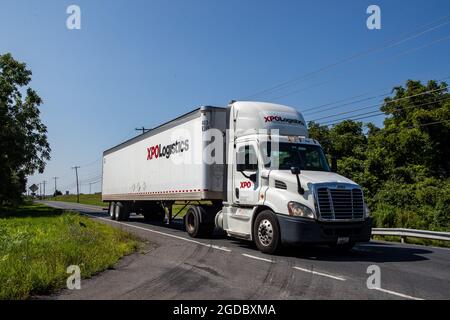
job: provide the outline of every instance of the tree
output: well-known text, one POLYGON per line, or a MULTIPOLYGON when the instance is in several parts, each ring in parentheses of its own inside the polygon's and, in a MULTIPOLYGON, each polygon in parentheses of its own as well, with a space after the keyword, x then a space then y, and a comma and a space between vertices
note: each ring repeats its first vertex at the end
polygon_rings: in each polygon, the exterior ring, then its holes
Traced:
MULTIPOLYGON (((310 137, 320 142, 330 162, 332 157, 336 157, 338 166, 337 167, 338 173, 358 182, 365 186, 363 182, 365 179, 363 176, 365 169, 364 162, 366 158, 365 154, 367 147, 367 138, 364 132, 362 123, 348 120, 335 125, 331 129, 326 126, 321 126, 314 122, 309 122, 309 133, 310 137)), ((371 130, 375 130, 375 127, 370 123, 371 130)))
POLYGON ((450 96, 445 82, 439 84, 435 81, 430 81, 426 84, 416 81, 409 80, 404 87, 400 86, 393 89, 391 98, 386 98, 380 110, 386 114, 383 129, 369 123, 364 134, 363 124, 349 120, 339 123, 331 128, 325 127, 313 122, 309 123, 310 136, 320 142, 329 157, 334 156, 338 157, 338 173, 348 177, 363 187, 365 196, 378 227, 400 227, 445 230, 450 229, 450 145, 450 96))
POLYGON ((32 73, 25 64, 17 61, 9 54, 0 55, 0 206, 6 204, 13 204, 19 202, 26 186, 26 177, 36 172, 43 173, 46 161, 50 159, 50 147, 46 136, 47 128, 41 121, 39 107, 43 102, 37 93, 28 86, 32 73))
POLYGON ((62 196, 63 195, 61 191, 60 190, 56 190, 53 195, 53 197, 62 196))
POLYGON ((394 96, 386 99, 381 109, 387 116, 384 122, 384 129, 377 134, 372 136, 373 140, 369 142, 369 148, 379 150, 379 156, 383 158, 385 173, 391 177, 412 181, 414 177, 408 174, 416 170, 426 171, 432 176, 439 178, 448 178, 450 174, 450 145, 448 141, 450 134, 450 96, 447 91, 447 84, 443 82, 439 84, 435 81, 429 81, 425 86, 419 81, 408 80, 405 87, 395 87, 393 91, 394 96))

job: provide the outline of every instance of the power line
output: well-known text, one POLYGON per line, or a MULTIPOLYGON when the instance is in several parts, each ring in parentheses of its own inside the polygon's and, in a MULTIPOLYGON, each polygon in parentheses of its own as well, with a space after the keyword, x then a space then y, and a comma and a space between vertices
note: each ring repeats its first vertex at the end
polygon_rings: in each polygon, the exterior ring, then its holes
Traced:
POLYGON ((333 80, 328 80, 330 81, 327 81, 316 84, 306 87, 294 91, 288 92, 290 93, 285 94, 272 98, 271 98, 268 100, 275 101, 285 97, 298 93, 306 90, 309 89, 317 87, 333 82, 333 80))
MULTIPOLYGON (((378 111, 374 111, 355 115, 351 118, 344 118, 331 120, 332 123, 328 123, 326 122, 320 125, 325 125, 327 126, 334 125, 346 120, 350 120, 354 121, 382 115, 387 115, 383 112, 381 112, 377 110, 378 111), (369 115, 369 114, 373 114, 374 115, 369 115), (358 118, 353 118, 353 117, 357 117, 358 118), (370 116, 365 116, 368 115, 370 116)), ((421 107, 437 103, 443 101, 450 100, 450 97, 446 97, 448 98, 445 98, 426 103, 425 103, 418 105, 413 105, 405 107, 401 107, 402 110, 414 108, 421 107)))
MULTIPOLYGON (((406 37, 399 40, 393 40, 389 41, 381 47, 374 47, 338 61, 330 64, 311 72, 307 73, 303 75, 284 82, 264 90, 255 93, 247 96, 240 100, 245 100, 253 98, 271 92, 282 90, 299 82, 299 81, 307 79, 315 75, 340 65, 345 64, 364 56, 372 54, 372 53, 396 46, 407 41, 418 37, 424 34, 434 30, 443 26, 450 23, 450 21, 446 21, 435 26, 431 27, 419 32, 414 33, 406 37)), ((418 30, 423 28, 441 21, 446 20, 450 17, 450 14, 447 15, 427 24, 422 26, 418 30)))
POLYGON ((410 53, 415 52, 420 50, 431 46, 437 43, 450 39, 450 35, 446 36, 425 44, 421 46, 417 47, 407 50, 395 55, 389 59, 382 61, 380 62, 383 63, 388 62, 392 60, 410 53))
POLYGON ((350 105, 374 99, 376 98, 385 97, 391 94, 390 92, 379 95, 373 96, 367 98, 354 101, 343 104, 337 106, 333 106, 329 108, 324 109, 319 111, 307 113, 308 112, 304 113, 302 112, 303 114, 307 114, 311 115, 312 114, 321 113, 327 111, 336 109, 341 107, 350 105))
POLYGON ((90 174, 85 177, 80 178, 80 180, 84 182, 89 181, 96 180, 102 177, 102 173, 101 171, 97 171, 97 172, 90 174))
POLYGON ((102 156, 100 156, 100 157, 93 161, 83 165, 81 165, 79 166, 83 168, 87 167, 92 166, 92 165, 97 163, 98 162, 102 159, 102 156))
POLYGON ((427 123, 419 125, 412 126, 406 127, 406 129, 410 129, 414 128, 421 127, 429 126, 438 124, 450 122, 450 118, 449 120, 436 121, 436 122, 427 123))
MULTIPOLYGON (((320 113, 331 110, 340 108, 341 107, 365 101, 374 99, 380 97, 384 97, 389 95, 393 92, 385 92, 385 93, 358 100, 352 100, 353 99, 362 97, 368 94, 384 91, 386 90, 375 90, 364 93, 334 101, 324 104, 308 108, 301 111, 303 115, 308 115, 320 113), (322 108, 332 105, 343 102, 348 100, 352 101, 346 103, 324 109, 322 108), (308 112, 312 110, 314 112, 308 112)), ((445 77, 435 81, 441 82, 450 78, 450 75, 445 77)))
MULTIPOLYGON (((418 47, 411 49, 405 51, 396 55, 394 55, 392 59, 388 59, 380 62, 381 64, 392 61, 394 59, 430 46, 439 42, 450 39, 450 35, 439 39, 418 47)), ((328 82, 321 83, 308 87, 297 90, 271 99, 269 100, 275 101, 281 98, 286 97, 291 95, 305 90, 311 88, 328 83, 333 81, 326 81, 328 82)), ((347 103, 340 106, 349 105, 355 103, 373 99, 377 97, 388 96, 390 94, 389 92, 380 95, 363 99, 358 101, 352 102, 347 103)), ((312 114, 317 113, 325 112, 325 111, 334 109, 337 107, 330 107, 330 108, 319 110, 316 109, 312 114)), ((315 108, 310 108, 303 111, 305 112, 309 110, 313 110, 315 108)), ((360 95, 363 96, 366 94, 362 94, 364 95, 360 95)), ((444 79, 448 79, 448 77, 444 79)))
MULTIPOLYGON (((382 63, 390 62, 395 59, 397 58, 416 51, 423 49, 440 42, 450 39, 450 34, 449 36, 442 38, 439 39, 418 47, 410 49, 395 55, 389 59, 380 62, 379 64, 384 64, 382 63)), ((333 80, 328 80, 330 81, 327 81, 316 84, 296 90, 273 98, 269 98, 270 101, 276 101, 285 97, 290 96, 297 93, 302 92, 308 89, 314 88, 325 84, 333 82, 333 80)), ((321 112, 335 108, 333 107, 317 112, 321 112)), ((390 94, 388 93, 384 94, 379 96, 385 96, 390 94)), ((366 98, 362 100, 369 100, 372 98, 366 98)), ((348 103, 351 104, 353 103, 348 103)))
MULTIPOLYGON (((417 94, 404 97, 385 102, 384 104, 390 104, 407 99, 416 97, 431 93, 438 91, 446 90, 446 89, 450 88, 450 86, 445 87, 441 88, 427 91, 417 94)), ((362 110, 369 109, 371 108, 380 106, 380 102, 372 105, 356 109, 327 116, 311 120, 312 121, 316 121, 324 119, 330 118, 341 115, 348 114, 362 110)))
MULTIPOLYGON (((429 126, 439 124, 450 122, 450 119, 446 120, 443 120, 429 123, 425 123, 423 124, 410 126, 402 128, 396 128, 397 130, 402 129, 411 129, 416 128, 429 126)), ((321 125, 327 127, 332 126, 341 122, 338 122, 333 124, 329 124, 321 125)), ((388 129, 391 130, 392 130, 392 128, 388 129)))

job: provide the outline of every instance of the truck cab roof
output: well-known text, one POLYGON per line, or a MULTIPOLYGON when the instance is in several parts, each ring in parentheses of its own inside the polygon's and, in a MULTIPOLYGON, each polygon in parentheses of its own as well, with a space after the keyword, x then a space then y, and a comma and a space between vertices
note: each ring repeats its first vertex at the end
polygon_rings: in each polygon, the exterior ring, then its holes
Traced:
POLYGON ((230 104, 231 111, 234 124, 235 135, 240 136, 257 133, 266 130, 281 136, 293 136, 308 137, 308 130, 304 119, 301 113, 294 108, 283 105, 265 102, 243 101, 237 101, 230 104))

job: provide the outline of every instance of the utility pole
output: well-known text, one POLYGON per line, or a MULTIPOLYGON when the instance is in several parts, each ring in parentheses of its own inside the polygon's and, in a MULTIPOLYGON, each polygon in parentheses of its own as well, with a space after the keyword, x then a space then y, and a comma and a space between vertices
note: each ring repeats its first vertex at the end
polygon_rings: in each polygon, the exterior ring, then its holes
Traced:
POLYGON ((142 131, 142 135, 143 134, 151 130, 152 129, 148 129, 144 127, 140 128, 135 128, 136 131, 142 131))
POLYGON ((76 174, 76 178, 77 192, 77 203, 79 203, 79 190, 78 175, 78 169, 81 167, 79 166, 75 166, 71 168, 74 169, 75 169, 76 174))
POLYGON ((56 197, 57 185, 57 181, 58 177, 53 177, 54 181, 54 197, 56 197))
POLYGON ((92 182, 90 182, 89 185, 89 194, 91 194, 91 190, 92 182))
POLYGON ((45 189, 46 185, 46 181, 41 182, 43 183, 43 198, 45 199, 46 194, 45 189))

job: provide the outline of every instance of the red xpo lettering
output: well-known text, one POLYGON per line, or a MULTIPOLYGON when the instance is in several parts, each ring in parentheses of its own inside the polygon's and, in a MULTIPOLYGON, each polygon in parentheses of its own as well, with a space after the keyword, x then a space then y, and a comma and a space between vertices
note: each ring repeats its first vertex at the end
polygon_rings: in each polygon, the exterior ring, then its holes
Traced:
POLYGON ((250 181, 244 181, 240 182, 240 189, 242 189, 251 188, 251 184, 252 185, 250 181))
POLYGON ((158 158, 159 156, 159 145, 157 145, 149 148, 147 148, 147 160, 150 160, 154 158, 152 157, 158 158))

